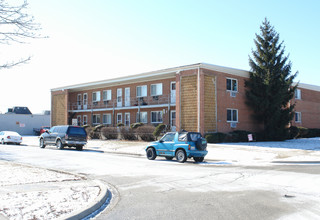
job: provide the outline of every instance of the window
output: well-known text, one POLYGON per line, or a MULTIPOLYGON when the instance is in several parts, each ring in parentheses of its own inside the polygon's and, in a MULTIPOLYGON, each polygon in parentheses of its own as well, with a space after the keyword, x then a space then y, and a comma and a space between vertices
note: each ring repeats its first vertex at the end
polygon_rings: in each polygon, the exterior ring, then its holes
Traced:
POLYGON ((92 123, 96 125, 96 124, 100 124, 101 122, 100 116, 101 117, 99 114, 94 114, 92 118, 92 123))
POLYGON ((87 115, 83 115, 83 125, 86 125, 87 123, 87 115))
POLYGON ((130 113, 125 113, 125 124, 124 122, 125 126, 130 126, 130 113))
POLYGON ((78 94, 77 97, 77 105, 81 105, 81 99, 82 95, 80 94, 78 94))
POLYGON ((168 133, 166 134, 165 135, 165 136, 160 139, 165 142, 170 142, 174 141, 175 133, 168 133))
POLYGON ((122 88, 118 88, 117 91, 117 107, 122 107, 122 88))
POLYGON ((117 124, 120 123, 122 123, 122 113, 117 113, 117 124))
POLYGON ((136 96, 139 97, 146 97, 147 95, 147 85, 142 85, 144 86, 137 86, 136 88, 137 92, 136 96))
POLYGON ((136 122, 141 122, 146 124, 148 122, 147 117, 147 112, 140 112, 140 115, 138 112, 137 115, 136 122))
POLYGON ((83 105, 87 105, 87 97, 88 99, 87 94, 88 93, 84 93, 83 96, 83 105))
POLYGON ((92 97, 92 101, 95 102, 99 102, 100 100, 100 91, 96 92, 93 92, 92 97))
POLYGON ((103 101, 110 101, 112 99, 112 95, 111 90, 104 90, 103 93, 103 101))
POLYGON ((161 123, 163 122, 162 115, 162 111, 153 111, 155 112, 151 112, 151 123, 161 123))
POLYGON ((81 115, 78 115, 77 118, 77 125, 80 126, 81 126, 81 115))
POLYGON ((301 123, 301 112, 295 112, 295 122, 297 123, 301 123))
POLYGON ((111 114, 103 114, 103 124, 111 124, 111 114))
POLYGON ((151 96, 157 96, 162 95, 162 83, 157 83, 159 84, 152 84, 151 87, 151 96))
POLYGON ((238 84, 236 79, 227 78, 227 91, 232 91, 237 92, 238 90, 238 84))
POLYGON ((238 110, 236 109, 227 109, 227 122, 238 122, 238 110))
POLYGON ((300 89, 296 89, 295 92, 295 99, 301 99, 301 90, 300 89))

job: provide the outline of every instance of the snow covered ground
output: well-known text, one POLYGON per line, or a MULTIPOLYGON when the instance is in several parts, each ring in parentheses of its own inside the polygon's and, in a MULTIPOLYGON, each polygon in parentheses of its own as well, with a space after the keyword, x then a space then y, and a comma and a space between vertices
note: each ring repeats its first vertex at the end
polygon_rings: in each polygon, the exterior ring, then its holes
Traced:
MULTIPOLYGON (((0 213, 12 219, 53 219, 60 218, 90 203, 96 198, 100 191, 98 186, 78 175, 20 165, 0 160, 1 177, 0 182, 0 213)), ((276 163, 287 164, 320 164, 320 138, 290 140, 283 142, 262 142, 238 143, 208 144, 208 154, 204 163, 199 163, 200 166, 223 165, 231 165, 270 166, 276 163)), ((303 198, 304 193, 314 196, 306 199, 317 202, 320 195, 318 188, 319 180, 318 175, 300 174, 298 179, 296 173, 285 174, 276 174, 270 173, 262 177, 256 174, 244 179, 241 185, 238 181, 233 184, 208 184, 213 187, 224 187, 220 189, 214 188, 212 190, 227 190, 227 186, 235 190, 240 190, 253 184, 257 188, 257 183, 261 183, 261 188, 269 187, 271 183, 278 187, 294 189, 290 191, 303 198), (291 185, 288 187, 288 179, 291 185), (305 182, 306 179, 313 180, 305 182)), ((85 148, 85 152, 71 152, 83 156, 78 163, 82 163, 89 154, 100 151, 145 156, 145 148, 148 143, 136 141, 132 142, 126 141, 113 141, 90 140, 85 148)), ((109 165, 108 173, 127 175, 131 172, 123 163, 118 161, 124 168, 119 167, 115 162, 109 165)), ((30 136, 23 138, 22 146, 11 146, 16 148, 31 147, 38 147, 38 138, 30 136)), ((176 170, 166 169, 167 178, 184 178, 184 174, 179 177, 176 170)), ((187 181, 183 187, 187 189, 192 185, 203 185, 204 177, 200 176, 191 181, 200 181, 199 184, 191 184, 187 181)), ((221 173, 219 181, 231 182, 229 180, 233 174, 227 173, 221 173)), ((99 169, 95 167, 95 172, 101 171, 106 172, 104 166, 97 162, 99 169)), ((218 181, 215 175, 211 177, 205 173, 204 176, 213 182, 218 181)), ((135 169, 135 175, 143 174, 149 170, 135 169)), ((198 167, 187 167, 195 170, 193 175, 198 175, 198 167)), ((197 187, 196 190, 211 190, 213 188, 197 187)), ((164 162, 166 166, 170 166, 170 162, 164 162)), ((75 157, 72 164, 78 161, 75 157)), ((180 179, 178 187, 182 187, 180 179)), ((166 183, 165 186, 175 187, 166 183)), ((135 168, 135 163, 129 165, 135 168)), ((154 180, 149 183, 154 186, 154 180)), ((160 179, 164 178, 161 172, 160 179)), ((103 154, 95 154, 96 157, 103 154)), ((132 187, 130 183, 127 187, 132 187)))
MULTIPOLYGON (((208 144, 208 154, 205 159, 209 164, 216 163, 221 164, 254 165, 265 165, 278 162, 279 163, 313 163, 320 163, 320 138, 309 138, 307 139, 301 139, 289 140, 281 142, 260 142, 236 143, 208 144)), ((99 150, 107 152, 139 155, 144 156, 145 154, 145 148, 149 143, 137 141, 132 142, 128 141, 111 140, 106 141, 96 140, 90 140, 85 149, 99 150)))
POLYGON ((100 190, 99 186, 92 184, 92 181, 88 181, 82 177, 70 174, 32 167, 16 164, 0 160, 1 179, 0 180, 0 214, 10 219, 53 219, 62 218, 72 212, 76 211, 92 202, 99 194, 100 190))

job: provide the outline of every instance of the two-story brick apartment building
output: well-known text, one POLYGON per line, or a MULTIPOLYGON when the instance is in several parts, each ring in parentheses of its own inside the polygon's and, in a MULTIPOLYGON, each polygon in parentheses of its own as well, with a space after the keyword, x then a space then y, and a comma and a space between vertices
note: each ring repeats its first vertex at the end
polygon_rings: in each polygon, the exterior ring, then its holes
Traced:
MULTIPOLYGON (((106 80, 68 86, 51 90, 52 96, 52 116, 51 120, 52 126, 60 124, 70 124, 72 119, 77 119, 78 125, 89 124, 93 125, 102 124, 113 126, 121 122, 127 126, 135 122, 142 122, 146 124, 157 124, 162 123, 170 125, 177 130, 199 131, 203 133, 212 132, 228 132, 234 130, 258 131, 260 125, 252 119, 252 112, 245 103, 245 91, 244 82, 249 76, 249 72, 242 70, 203 63, 189 65, 106 80)), ((296 117, 291 124, 310 128, 319 128, 320 122, 320 86, 300 84, 292 103, 296 103, 296 117)))

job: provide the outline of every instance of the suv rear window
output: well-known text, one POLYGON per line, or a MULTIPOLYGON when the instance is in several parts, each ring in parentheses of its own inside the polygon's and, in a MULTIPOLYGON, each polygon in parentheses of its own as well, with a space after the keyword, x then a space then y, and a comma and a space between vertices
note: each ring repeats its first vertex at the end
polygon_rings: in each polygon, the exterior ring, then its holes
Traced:
POLYGON ((69 127, 68 134, 71 135, 81 135, 86 136, 86 132, 85 132, 84 128, 78 127, 69 127))
POLYGON ((188 133, 188 140, 191 141, 195 142, 200 138, 202 137, 200 133, 188 133))

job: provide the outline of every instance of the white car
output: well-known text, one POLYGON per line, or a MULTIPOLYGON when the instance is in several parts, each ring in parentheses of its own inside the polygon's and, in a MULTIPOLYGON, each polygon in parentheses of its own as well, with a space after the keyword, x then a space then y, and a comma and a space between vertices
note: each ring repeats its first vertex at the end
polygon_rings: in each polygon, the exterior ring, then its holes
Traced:
POLYGON ((22 141, 22 139, 21 134, 20 136, 17 132, 11 131, 1 131, 0 134, 0 143, 2 144, 6 144, 11 143, 19 145, 22 141))

